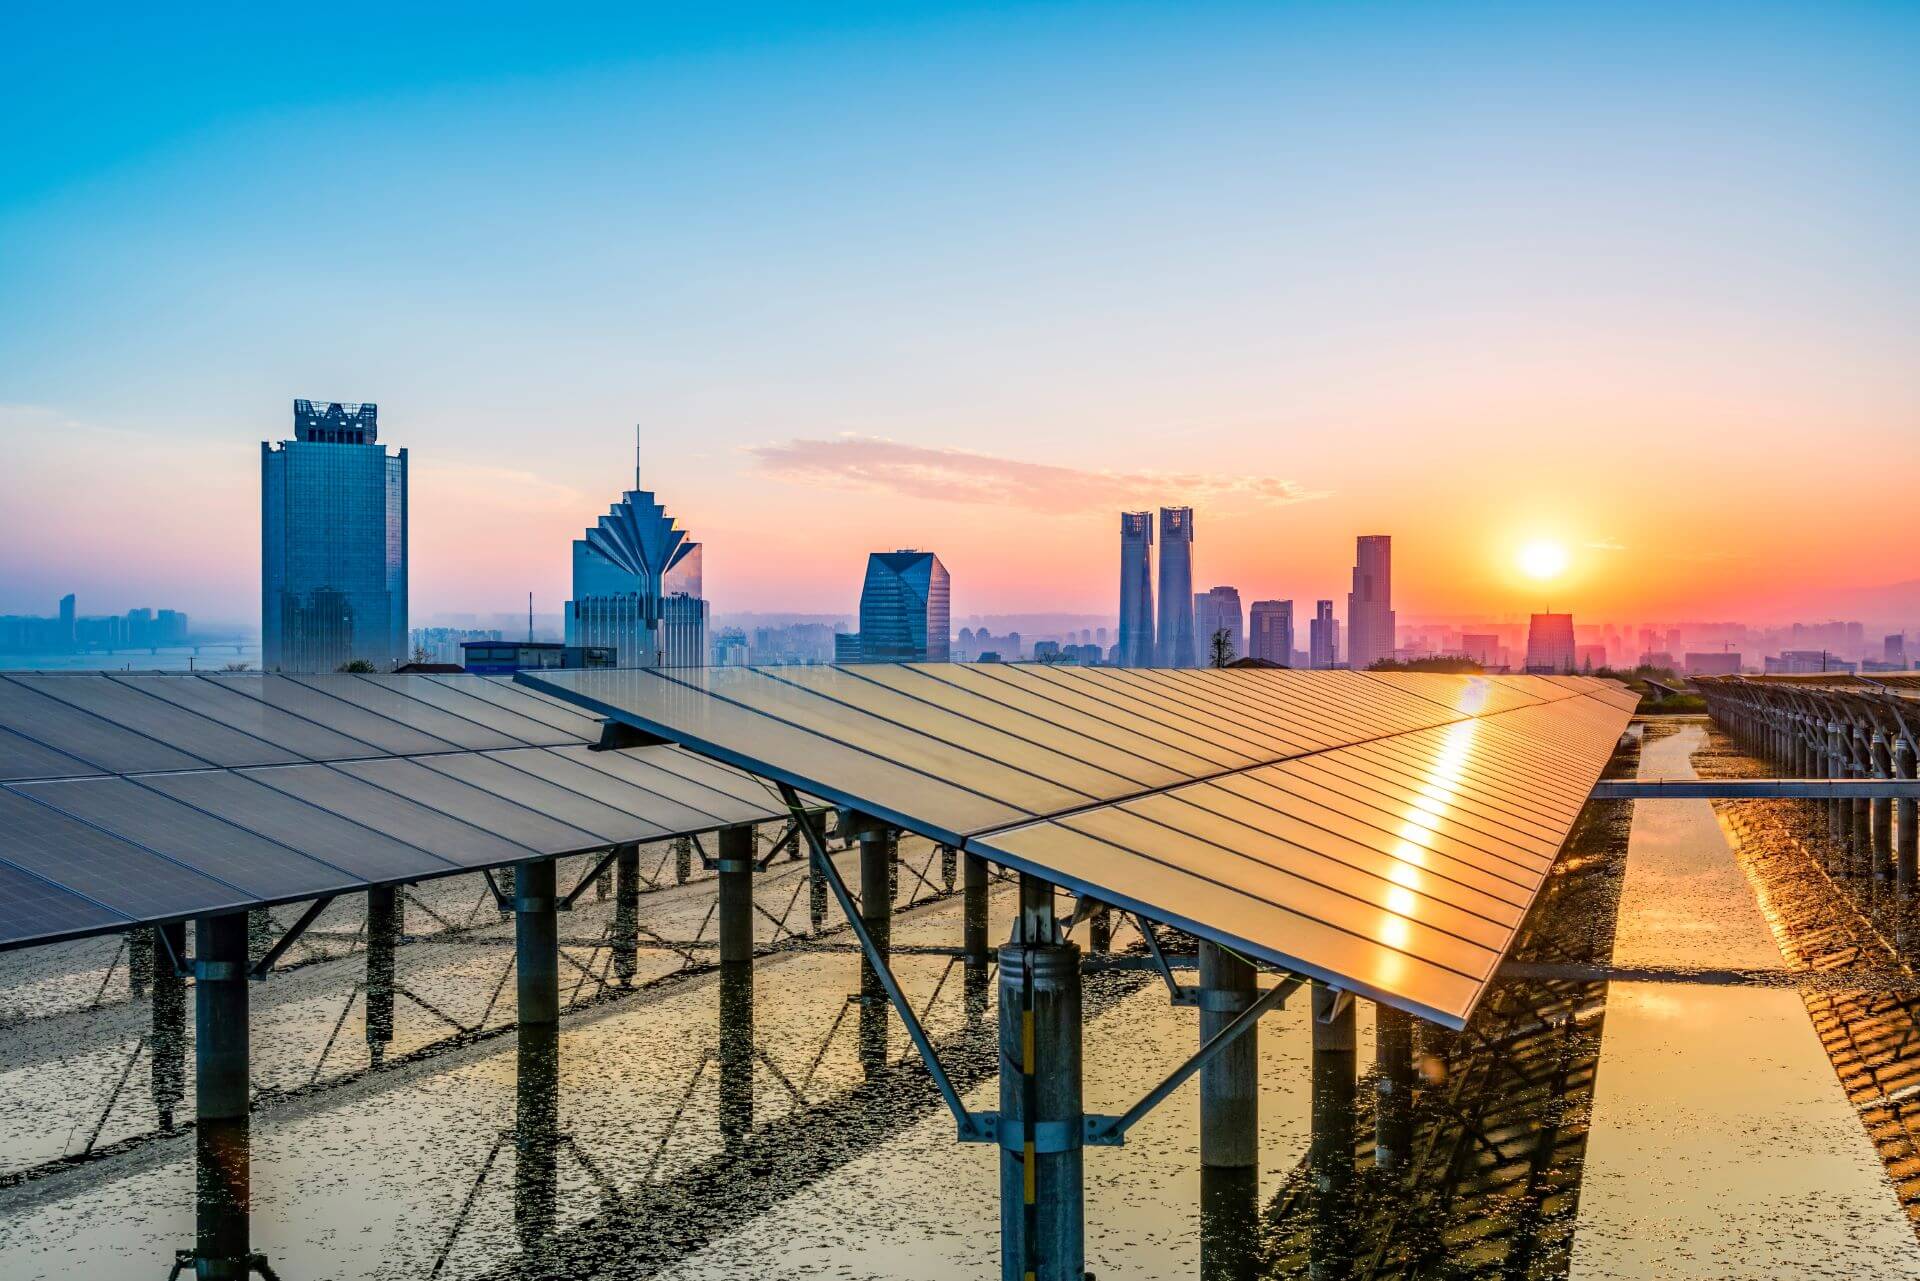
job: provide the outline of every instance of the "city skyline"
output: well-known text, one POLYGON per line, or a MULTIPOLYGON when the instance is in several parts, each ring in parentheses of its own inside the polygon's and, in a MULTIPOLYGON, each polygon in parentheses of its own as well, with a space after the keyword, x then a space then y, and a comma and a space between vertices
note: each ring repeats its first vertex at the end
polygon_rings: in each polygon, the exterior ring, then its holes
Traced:
MULTIPOLYGON (((114 609, 164 599, 202 619, 254 617, 252 440, 291 390, 381 400, 414 449, 414 611, 498 609, 568 597, 564 544, 596 508, 634 417, 644 420, 651 476, 710 545, 709 594, 727 609, 850 608, 846 564, 873 546, 937 545, 962 580, 958 612, 1111 609, 1111 512, 1173 502, 1204 512, 1209 550, 1200 576, 1255 596, 1339 596, 1356 531, 1389 528, 1403 541, 1396 607, 1406 613, 1777 619, 1834 616, 1911 626, 1920 614, 1857 598, 1920 575, 1858 549, 1912 547, 1920 528, 1895 466, 1858 469, 1848 501, 1808 511, 1798 460, 1812 441, 1894 463, 1913 458, 1914 219, 1920 200, 1902 129, 1920 97, 1905 57, 1920 27, 1912 9, 1666 14, 1653 41, 1624 13, 1547 21, 1521 10, 1299 14, 1210 6, 1075 25, 1042 11, 786 16, 748 42, 721 17, 612 22, 589 56, 549 29, 447 31, 400 15, 315 33, 269 13, 239 37, 198 16, 135 23, 140 40, 11 66, 0 108, 27 122, 0 188, 0 425, 14 465, 0 483, 0 610, 32 609, 69 590, 114 609), (1572 555, 1549 600, 1512 563, 1529 539, 1555 539, 1572 555), (1106 92, 1151 72, 1170 92, 1152 103, 1106 92)), ((51 12, 24 16, 18 50, 80 38, 51 12)))

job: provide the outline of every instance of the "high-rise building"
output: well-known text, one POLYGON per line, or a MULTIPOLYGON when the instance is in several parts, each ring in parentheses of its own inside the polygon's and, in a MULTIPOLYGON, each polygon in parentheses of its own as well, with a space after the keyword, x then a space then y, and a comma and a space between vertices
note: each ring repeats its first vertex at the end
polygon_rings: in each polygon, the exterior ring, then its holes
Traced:
POLYGON ((76 636, 76 596, 72 592, 60 598, 58 613, 59 622, 57 635, 62 647, 70 647, 74 644, 76 636))
POLYGON ((1156 655, 1160 667, 1189 668, 1198 665, 1200 656, 1196 641, 1192 604, 1193 584, 1193 515, 1191 507, 1159 508, 1159 590, 1156 655))
MULTIPOLYGON (((1905 633, 1901 632, 1884 636, 1883 644, 1883 661, 1904 670, 1908 665, 1905 633)), ((63 619, 68 615, 72 598, 68 597, 63 602, 63 619)))
POLYGON ((1339 643, 1339 632, 1338 623, 1333 614, 1333 601, 1320 599, 1316 604, 1314 618, 1310 621, 1309 634, 1309 665, 1315 669, 1326 669, 1334 667, 1338 661, 1339 643))
POLYGON ((1391 606, 1391 538, 1386 535, 1365 535, 1358 538, 1347 612, 1347 639, 1349 666, 1356 670, 1366 670, 1376 661, 1393 658, 1395 647, 1395 614, 1391 606))
POLYGON ((294 440, 262 444, 262 663, 265 670, 329 671, 357 659, 388 669, 406 660, 408 627, 407 450, 391 455, 378 441, 376 404, 294 401, 294 440))
POLYGON ((651 491, 640 489, 637 467, 635 486, 573 544, 572 597, 565 605, 565 643, 570 646, 612 647, 619 667, 695 667, 707 665, 708 604, 703 596, 702 547, 668 515, 651 491))
POLYGON ((1126 667, 1153 667, 1155 660, 1154 602, 1151 563, 1151 549, 1153 542, 1153 516, 1151 512, 1122 512, 1121 517, 1121 565, 1119 633, 1119 665, 1126 667))
POLYGON ((1527 673, 1546 674, 1572 673, 1578 669, 1578 657, 1571 614, 1538 613, 1531 615, 1524 669, 1527 673))
POLYGON ((1291 600, 1254 601, 1250 608, 1248 642, 1248 657, 1287 666, 1292 665, 1294 639, 1293 604, 1291 600))
POLYGON ((1500 655, 1501 647, 1499 635, 1486 633, 1464 633, 1461 637, 1461 649, 1463 656, 1478 664, 1483 668, 1491 670, 1504 665, 1500 655))
POLYGON ((1217 632, 1226 631, 1230 650, 1229 661, 1246 655, 1243 617, 1240 598, 1236 588, 1229 586, 1217 586, 1194 596, 1195 634, 1200 665, 1211 665, 1214 657, 1213 641, 1217 632))
POLYGON ((936 555, 930 552, 905 550, 870 554, 860 604, 859 651, 863 662, 947 662, 950 657, 950 575, 936 555))

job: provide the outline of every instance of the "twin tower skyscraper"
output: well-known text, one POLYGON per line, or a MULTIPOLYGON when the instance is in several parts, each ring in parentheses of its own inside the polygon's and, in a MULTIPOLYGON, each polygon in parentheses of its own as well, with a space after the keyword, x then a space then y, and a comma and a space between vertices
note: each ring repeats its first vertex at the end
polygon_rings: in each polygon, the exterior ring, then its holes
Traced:
POLYGON ((1193 510, 1189 507, 1159 508, 1159 592, 1157 616, 1151 559, 1154 542, 1154 515, 1151 511, 1121 513, 1121 568, 1119 636, 1119 665, 1125 667, 1196 667, 1200 658, 1195 632, 1193 600, 1193 510))

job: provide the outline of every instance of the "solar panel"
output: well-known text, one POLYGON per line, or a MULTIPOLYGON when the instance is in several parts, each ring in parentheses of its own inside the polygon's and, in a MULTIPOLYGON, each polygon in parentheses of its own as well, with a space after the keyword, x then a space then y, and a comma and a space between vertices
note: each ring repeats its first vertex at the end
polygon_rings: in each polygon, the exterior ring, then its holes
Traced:
POLYGON ((266 740, 245 733, 143 692, 141 687, 110 679, 100 680, 86 674, 40 676, 18 675, 10 679, 110 722, 176 748, 210 764, 228 766, 292 762, 299 756, 266 740))
POLYGON ((555 854, 576 852, 608 844, 606 838, 528 808, 476 786, 432 770, 413 760, 390 758, 371 761, 344 763, 337 769, 443 813, 451 813, 519 845, 531 854, 555 854))
POLYGON ((208 762, 48 696, 12 678, 0 676, 0 726, 106 772, 191 768, 208 762))
POLYGON ((255 699, 310 722, 371 745, 386 754, 409 755, 454 749, 454 744, 336 698, 282 675, 236 675, 202 678, 216 683, 225 691, 255 699))
POLYGON ((0 729, 0 781, 35 778, 81 776, 99 773, 97 768, 6 729, 0 729))
POLYGON ((82 935, 127 926, 130 918, 0 860, 0 937, 27 943, 82 935))
POLYGON ((407 696, 398 689, 373 678, 346 674, 293 677, 297 682, 324 694, 367 710, 444 742, 451 747, 470 750, 484 750, 523 745, 518 739, 463 716, 449 712, 407 696))
POLYGON ((496 866, 527 859, 534 851, 503 839, 479 825, 437 811, 353 777, 332 766, 276 767, 245 772, 247 777, 344 818, 348 818, 389 833, 408 844, 468 869, 496 866))
POLYGON ((457 678, 461 683, 454 685, 427 675, 400 673, 371 678, 401 694, 452 714, 465 720, 473 721, 518 742, 535 745, 560 745, 582 741, 578 735, 563 732, 544 722, 527 717, 467 692, 468 687, 484 683, 484 678, 476 676, 457 678))
POLYGON ((1460 1027, 1511 941, 1629 717, 1603 685, 1416 673, 1086 669, 1030 665, 913 664, 792 671, 524 672, 518 680, 720 759, 1258 955, 1287 968, 1460 1027))
POLYGON ((310 760, 342 759, 382 754, 381 748, 337 732, 256 699, 237 695, 234 688, 241 680, 197 675, 143 675, 127 676, 110 674, 107 678, 279 746, 298 758, 310 760))
MULTIPOLYGON (((656 747, 604 753, 581 747, 554 750, 554 754, 587 770, 603 773, 640 791, 672 801, 705 818, 714 826, 732 825, 785 814, 785 805, 779 804, 764 783, 676 749, 656 747)), ((690 824, 681 830, 704 830, 690 824)))
POLYGON ((123 777, 17 784, 14 790, 200 873, 240 889, 256 901, 277 901, 336 892, 356 883, 350 874, 180 803, 123 777))
MULTIPOLYGON (((608 844, 655 839, 668 833, 664 828, 532 773, 516 768, 511 760, 517 753, 489 754, 464 753, 418 758, 421 765, 513 803, 565 823, 608 844)), ((539 749, 521 749, 519 755, 539 749)))
POLYGON ((251 897, 245 892, 140 848, 12 791, 0 788, 0 859, 134 919, 161 919, 212 910, 230 910, 246 905, 251 897))
POLYGON ((147 787, 267 838, 298 849, 373 884, 443 874, 455 864, 404 842, 383 830, 339 816, 265 785, 256 775, 235 771, 199 771, 146 776, 141 780, 147 787))
POLYGON ((491 758, 633 816, 633 818, 673 832, 698 832, 723 824, 724 820, 709 810, 697 809, 657 791, 644 789, 610 773, 585 765, 553 749, 527 748, 491 754, 491 758))
POLYGON ((601 737, 602 722, 579 711, 526 688, 513 685, 510 678, 449 674, 429 676, 430 680, 452 687, 469 696, 491 702, 525 718, 542 723, 567 735, 568 741, 595 742, 601 737))

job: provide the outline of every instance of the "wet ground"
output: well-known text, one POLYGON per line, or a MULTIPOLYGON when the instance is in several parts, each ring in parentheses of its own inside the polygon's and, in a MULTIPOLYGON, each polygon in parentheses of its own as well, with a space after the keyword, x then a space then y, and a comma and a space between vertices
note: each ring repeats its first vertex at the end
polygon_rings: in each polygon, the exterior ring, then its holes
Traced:
MULTIPOLYGON (((247 1202, 213 1189, 224 1227, 280 1277, 981 1277, 998 1270, 996 1152, 962 1144, 902 1033, 853 1006, 858 961, 834 910, 815 928, 804 866, 781 858, 759 877, 749 1035, 741 982, 715 965, 712 879, 662 845, 647 850, 636 973, 622 986, 608 944, 614 904, 589 889, 562 923, 564 1015, 555 1041, 522 1045, 513 1033, 512 930, 475 879, 412 890, 397 958, 392 1039, 372 1063, 361 908, 337 902, 253 998, 255 1113, 240 1164, 192 1123, 191 993, 177 1032, 154 999, 144 960, 109 940, 0 956, 0 1279, 161 1277, 196 1239, 196 1149, 249 1176, 247 1202)), ((1464 1035, 1422 1035, 1423 1073, 1403 1168, 1375 1168, 1371 1077, 1354 1091, 1350 1172, 1323 1198, 1308 1167, 1311 1035, 1304 993, 1261 1024, 1261 1166, 1257 1185, 1211 1186, 1203 1234, 1194 1084, 1184 1086, 1115 1148, 1087 1154, 1088 1267, 1100 1278, 1202 1275, 1233 1276, 1916 1276, 1920 1251, 1901 1193, 1920 1173, 1904 1108, 1920 1083, 1920 1044, 1900 994, 1899 908, 1830 874, 1795 802, 1740 809, 1666 800, 1591 804, 1488 1001, 1464 1035)), ((904 844, 895 922, 896 970, 971 1107, 998 1101, 991 991, 942 950, 960 942, 960 906, 936 851, 904 844)), ((1196 1046, 1195 1011, 1170 1005, 1129 924, 1117 925, 1111 963, 1087 976, 1086 1106, 1121 1112, 1196 1046)), ((1661 726, 1617 756, 1613 770, 1665 777, 1751 769, 1699 724, 1661 726)), ((1005 937, 1012 887, 995 886, 993 937, 1005 937)), ((1370 1010, 1361 1008, 1359 1064, 1373 1063, 1370 1010)))

